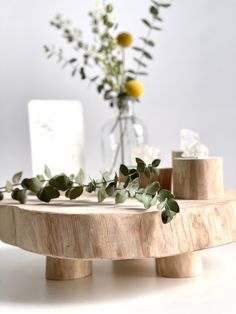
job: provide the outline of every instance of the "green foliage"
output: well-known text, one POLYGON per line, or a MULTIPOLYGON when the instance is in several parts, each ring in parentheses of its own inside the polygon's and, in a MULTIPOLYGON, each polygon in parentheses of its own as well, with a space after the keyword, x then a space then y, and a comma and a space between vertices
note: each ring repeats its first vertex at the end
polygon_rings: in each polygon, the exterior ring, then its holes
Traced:
POLYGON ((145 188, 145 193, 147 193, 151 195, 155 196, 158 191, 159 191, 160 187, 160 186, 159 182, 156 182, 156 181, 152 183, 145 188))
POLYGON ((66 175, 62 173, 63 174, 57 175, 53 177, 49 180, 49 184, 50 186, 62 191, 65 191, 72 186, 72 183, 69 177, 66 175))
POLYGON ((82 168, 81 170, 80 168, 79 172, 75 178, 75 182, 79 184, 80 185, 82 185, 84 182, 85 178, 85 174, 82 168))
MULTIPOLYGON (((104 1, 101 8, 94 9, 88 13, 90 21, 91 31, 93 39, 91 43, 84 40, 82 31, 73 25, 71 21, 63 18, 62 15, 56 15, 54 19, 49 24, 58 31, 69 46, 71 46, 74 55, 70 57, 65 57, 63 49, 57 49, 53 46, 44 45, 45 54, 48 59, 55 57, 59 63, 64 68, 68 66, 71 67, 71 76, 79 75, 82 80, 87 80, 96 85, 96 89, 99 94, 102 94, 105 100, 112 100, 113 98, 126 97, 125 84, 129 79, 135 79, 139 76, 148 74, 139 68, 147 67, 146 61, 151 60, 152 56, 148 48, 152 48, 156 45, 150 37, 152 32, 162 30, 158 25, 162 20, 160 16, 161 9, 169 7, 170 5, 157 2, 151 0, 147 18, 142 19, 143 24, 147 27, 147 34, 141 37, 142 45, 133 47, 139 55, 133 57, 138 68, 125 71, 125 56, 122 52, 122 48, 116 42, 118 23, 114 22, 114 10, 113 5, 104 1)), ((51 177, 48 172, 47 177, 51 177)))
POLYGON ((12 181, 15 185, 16 184, 19 183, 22 177, 22 173, 23 175, 22 171, 17 173, 13 176, 12 181))
POLYGON ((110 182, 107 186, 105 190, 105 191, 108 197, 109 195, 110 197, 113 196, 116 190, 116 183, 114 182, 110 182))
POLYGON ((34 193, 35 193, 39 192, 42 186, 42 183, 38 177, 35 177, 30 179, 26 178, 22 180, 21 184, 23 188, 29 190, 34 193))
POLYGON ((107 196, 105 188, 99 188, 97 193, 98 201, 99 203, 104 201, 107 196))
POLYGON ((38 199, 44 202, 45 202, 49 203, 52 199, 59 198, 60 194, 56 187, 50 186, 46 186, 42 188, 37 194, 38 199))
POLYGON ((71 200, 77 199, 78 198, 82 195, 83 191, 83 186, 76 186, 78 187, 73 187, 67 190, 66 193, 66 197, 67 197, 71 200))
POLYGON ((89 183, 86 188, 86 190, 88 193, 92 193, 92 192, 96 191, 96 182, 97 181, 93 180, 90 182, 89 183))
POLYGON ((11 182, 10 181, 6 181, 6 183, 5 188, 6 192, 10 193, 12 190, 13 186, 11 182))
POLYGON ((121 181, 115 172, 114 176, 107 172, 103 172, 101 181, 92 179, 86 185, 84 182, 85 176, 84 172, 81 168, 76 176, 73 174, 69 176, 63 173, 52 177, 49 168, 45 166, 45 175, 38 175, 32 178, 25 178, 20 182, 22 174, 20 172, 12 178, 13 183, 7 180, 5 187, 0 188, 0 202, 4 199, 4 192, 11 192, 11 198, 23 204, 27 202, 27 192, 30 191, 37 196, 37 198, 43 202, 49 203, 52 200, 60 197, 60 191, 65 191, 65 195, 68 199, 73 200, 78 199, 85 191, 89 193, 97 192, 98 202, 102 202, 108 197, 115 197, 115 204, 124 203, 129 196, 137 199, 137 201, 141 202, 146 210, 156 205, 157 210, 161 212, 161 217, 164 224, 170 222, 175 215, 179 213, 179 206, 171 192, 165 189, 161 189, 159 182, 155 181, 151 183, 144 188, 140 188, 140 174, 147 176, 151 176, 156 170, 160 163, 160 159, 156 159, 150 164, 146 164, 141 158, 136 158, 136 168, 129 169, 125 164, 120 165, 120 172, 125 178, 125 182, 121 181))
POLYGON ((27 200, 27 191, 23 189, 16 188, 12 191, 11 195, 12 199, 19 201, 21 204, 25 204, 27 200))
POLYGON ((44 169, 44 173, 46 177, 50 179, 52 176, 51 171, 47 165, 45 165, 44 169))
POLYGON ((121 190, 116 193, 115 199, 115 203, 117 204, 122 203, 124 203, 127 198, 128 198, 128 194, 126 190, 124 189, 121 190))
POLYGON ((129 175, 129 170, 127 166, 123 164, 121 164, 120 167, 120 172, 125 176, 129 175))
POLYGON ((1 202, 4 198, 4 193, 0 191, 0 200, 1 202))

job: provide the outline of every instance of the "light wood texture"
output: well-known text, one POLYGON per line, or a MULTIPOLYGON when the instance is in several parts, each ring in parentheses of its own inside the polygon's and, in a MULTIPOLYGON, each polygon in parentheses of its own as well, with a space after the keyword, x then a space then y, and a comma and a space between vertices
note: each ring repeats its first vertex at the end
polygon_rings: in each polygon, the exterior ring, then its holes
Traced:
POLYGON ((34 198, 23 206, 12 200, 0 202, 0 237, 2 241, 32 252, 54 257, 82 259, 110 259, 114 260, 125 259, 154 258, 176 255, 212 247, 236 241, 236 191, 226 191, 224 197, 206 201, 191 201, 185 200, 179 201, 180 209, 180 214, 176 215, 170 224, 163 225, 160 213, 154 208, 148 211, 144 210, 142 204, 133 199, 127 200, 127 202, 118 206, 114 204, 114 199, 108 199, 102 204, 98 204, 96 198, 84 196, 77 201, 56 200, 49 204, 43 204, 34 198))
MULTIPOLYGON (((155 181, 158 181, 163 189, 166 189, 171 190, 172 182, 172 168, 158 168, 158 170, 157 174, 152 174, 150 178, 147 178, 144 174, 140 174, 139 180, 139 184, 141 188, 143 188, 155 181)), ((119 179, 121 182, 125 182, 127 178, 127 177, 119 173, 119 179)))
POLYGON ((208 158, 202 158, 198 159, 192 158, 174 158, 173 165, 173 190, 176 198, 183 199, 202 200, 206 200, 217 197, 221 197, 224 191, 223 184, 223 159, 220 157, 210 157, 208 158))
POLYGON ((179 255, 168 257, 167 257, 156 259, 156 270, 158 275, 161 276, 166 277, 177 278, 194 277, 202 274, 203 271, 201 257, 199 252, 190 252, 192 253, 187 253, 179 255))
POLYGON ((172 151, 172 168, 173 166, 173 162, 174 158, 177 158, 182 157, 183 151, 179 150, 180 151, 172 151))
POLYGON ((46 259, 46 279, 51 280, 66 280, 77 279, 81 278, 86 277, 92 274, 92 262, 90 261, 85 261, 77 259, 63 259, 51 257, 48 256, 46 259))
POLYGON ((172 168, 159 168, 158 171, 159 172, 155 175, 152 174, 149 180, 144 174, 141 174, 140 177, 140 187, 145 187, 149 184, 155 181, 157 181, 159 182, 162 189, 166 189, 171 190, 172 174, 172 168))

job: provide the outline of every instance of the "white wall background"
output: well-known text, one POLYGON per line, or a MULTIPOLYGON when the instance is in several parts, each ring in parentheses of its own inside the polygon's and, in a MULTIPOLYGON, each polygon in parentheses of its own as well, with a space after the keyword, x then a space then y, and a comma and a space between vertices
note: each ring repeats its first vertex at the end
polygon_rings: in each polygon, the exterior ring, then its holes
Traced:
MULTIPOLYGON (((236 0, 175 0, 171 8, 164 11, 164 31, 156 36, 157 47, 154 53, 154 61, 150 66, 150 76, 144 79, 146 91, 141 104, 137 106, 136 114, 145 120, 149 130, 149 144, 159 147, 166 164, 170 163, 170 151, 179 147, 179 130, 183 127, 190 128, 199 132, 204 142, 210 149, 212 155, 223 155, 225 162, 225 181, 227 187, 236 187, 236 169, 235 165, 236 147, 235 143, 236 125, 236 0)), ((87 10, 94 8, 94 1, 74 0, 0 0, 0 182, 4 180, 21 168, 27 176, 31 174, 31 167, 27 111, 27 102, 32 99, 80 99, 84 106, 86 129, 86 157, 88 173, 95 176, 101 165, 100 142, 99 143, 100 129, 104 122, 112 116, 112 112, 92 88, 88 91, 87 84, 76 78, 72 79, 69 72, 60 68, 55 62, 46 60, 42 48, 43 44, 54 44, 60 47, 62 43, 59 34, 48 26, 48 22, 56 13, 61 12, 66 16, 75 20, 81 28, 88 28, 87 10)), ((120 22, 120 31, 127 30, 137 36, 144 31, 140 18, 144 17, 150 1, 146 0, 111 0, 117 10, 117 15, 120 22)))

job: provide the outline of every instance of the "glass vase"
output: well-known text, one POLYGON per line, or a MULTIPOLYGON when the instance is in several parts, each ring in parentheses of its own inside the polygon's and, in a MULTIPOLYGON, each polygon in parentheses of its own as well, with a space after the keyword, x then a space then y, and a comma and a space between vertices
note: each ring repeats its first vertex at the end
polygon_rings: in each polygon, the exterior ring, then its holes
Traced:
POLYGON ((134 152, 140 147, 144 146, 147 141, 147 134, 146 129, 143 123, 140 119, 135 116, 134 111, 135 101, 129 97, 124 97, 121 99, 118 98, 112 101, 115 117, 103 125, 102 130, 101 142, 102 146, 102 153, 104 168, 112 172, 118 169, 121 164, 125 164, 128 166, 134 165, 134 152))

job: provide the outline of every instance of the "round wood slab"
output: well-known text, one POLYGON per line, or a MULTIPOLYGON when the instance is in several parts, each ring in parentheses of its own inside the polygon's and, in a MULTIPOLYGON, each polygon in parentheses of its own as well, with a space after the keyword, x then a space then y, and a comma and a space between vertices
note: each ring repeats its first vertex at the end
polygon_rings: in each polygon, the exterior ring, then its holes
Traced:
POLYGON ((202 273, 201 257, 198 251, 204 249, 236 241, 236 191, 225 191, 224 196, 210 200, 179 200, 180 212, 169 224, 163 225, 160 213, 154 208, 150 210, 145 210, 142 205, 133 198, 118 206, 114 204, 114 199, 108 199, 102 204, 97 203, 97 199, 91 196, 83 197, 76 201, 69 201, 64 199, 56 200, 49 204, 43 204, 33 197, 25 206, 9 200, 0 203, 0 240, 6 243, 17 246, 25 250, 47 256, 46 269, 46 279, 61 280, 75 279, 87 276, 92 273, 92 260, 99 259, 119 260, 124 259, 156 258, 156 269, 158 275, 170 277, 192 277, 202 273))
POLYGON ((84 197, 76 201, 56 200, 49 204, 40 203, 36 198, 31 200, 25 205, 21 205, 10 199, 0 203, 0 239, 4 242, 32 252, 54 257, 91 260, 96 259, 108 259, 117 260, 121 259, 160 258, 196 251, 236 241, 236 191, 226 191, 223 197, 205 201, 179 200, 180 214, 176 215, 170 224, 163 225, 160 213, 154 208, 150 210, 144 210, 142 204, 133 199, 129 200, 125 203, 118 206, 114 204, 114 199, 107 199, 103 204, 98 204, 95 197, 84 197))

